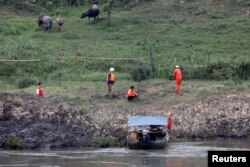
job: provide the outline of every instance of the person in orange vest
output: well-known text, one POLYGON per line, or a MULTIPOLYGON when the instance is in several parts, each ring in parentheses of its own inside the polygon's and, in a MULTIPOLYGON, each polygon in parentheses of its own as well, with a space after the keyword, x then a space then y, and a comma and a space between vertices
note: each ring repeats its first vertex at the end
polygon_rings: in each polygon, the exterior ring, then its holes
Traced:
POLYGON ((134 87, 135 86, 131 86, 129 90, 127 91, 126 98, 129 100, 127 101, 131 101, 133 99, 137 98, 138 94, 135 90, 134 87))
POLYGON ((172 75, 174 79, 175 77, 176 80, 176 94, 180 95, 181 89, 182 75, 181 71, 178 65, 177 66, 176 64, 175 69, 172 75))
POLYGON ((42 84, 40 81, 37 86, 36 92, 37 96, 41 97, 45 96, 44 95, 42 84))
POLYGON ((115 77, 114 70, 116 70, 112 67, 111 67, 108 74, 107 75, 106 82, 107 80, 108 90, 108 95, 110 99, 112 96, 112 87, 115 82, 115 77))

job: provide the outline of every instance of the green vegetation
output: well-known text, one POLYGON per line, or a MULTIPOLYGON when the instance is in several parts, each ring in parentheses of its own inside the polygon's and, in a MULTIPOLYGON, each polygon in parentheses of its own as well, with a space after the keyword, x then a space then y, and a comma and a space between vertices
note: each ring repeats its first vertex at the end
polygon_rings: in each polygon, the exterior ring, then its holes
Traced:
POLYGON ((30 86, 35 85, 37 83, 39 83, 34 80, 30 78, 22 78, 24 79, 20 79, 17 84, 17 87, 20 89, 26 88, 30 86))
POLYGON ((183 70, 185 79, 210 79, 223 80, 227 79, 238 80, 250 79, 250 62, 249 58, 250 48, 250 20, 247 9, 250 3, 246 0, 235 1, 231 0, 223 1, 190 0, 183 3, 174 0, 146 1, 131 0, 126 2, 121 0, 113 4, 112 21, 107 23, 107 13, 102 10, 110 1, 100 0, 99 4, 101 11, 98 21, 80 19, 80 14, 87 10, 92 1, 80 1, 80 7, 71 6, 65 1, 45 1, 39 0, 23 4, 24 1, 14 1, 10 3, 1 0, 0 29, 0 60, 35 60, 30 62, 0 61, 0 76, 13 76, 17 78, 30 77, 42 80, 89 80, 94 81, 105 80, 106 71, 112 66, 116 67, 116 72, 120 73, 122 79, 133 79, 137 81, 149 78, 166 78, 171 72, 175 64, 179 64, 183 70), (36 18, 39 12, 46 12, 52 16, 53 22, 52 31, 44 33, 37 27, 36 18), (66 19, 62 32, 57 32, 55 18, 60 15, 66 19), (128 58, 128 60, 120 59, 104 59, 107 58, 128 58))
POLYGON ((118 145, 117 141, 116 143, 115 140, 108 137, 96 137, 94 141, 94 146, 97 147, 105 148, 108 147, 113 147, 118 145))
POLYGON ((23 140, 17 137, 11 136, 7 137, 4 141, 4 145, 3 143, 5 149, 22 149, 23 145, 23 140))

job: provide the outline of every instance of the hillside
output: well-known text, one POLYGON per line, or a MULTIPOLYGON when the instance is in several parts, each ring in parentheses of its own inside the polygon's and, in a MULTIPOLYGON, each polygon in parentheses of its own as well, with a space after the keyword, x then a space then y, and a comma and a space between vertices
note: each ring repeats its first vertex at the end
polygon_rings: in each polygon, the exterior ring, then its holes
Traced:
POLYGON ((15 9, 5 6, 1 6, 0 25, 0 59, 39 59, 39 62, 1 62, 1 70, 0 74, 6 76, 32 76, 36 79, 42 79, 84 80, 92 79, 97 76, 104 78, 102 72, 107 70, 111 64, 121 73, 121 78, 127 79, 131 78, 128 72, 132 69, 137 67, 140 62, 158 72, 158 76, 162 77, 165 76, 165 68, 171 69, 176 62, 183 67, 196 66, 202 66, 221 61, 229 63, 232 61, 240 62, 249 60, 250 47, 250 28, 249 3, 243 0, 237 2, 229 0, 217 1, 213 0, 186 0, 178 2, 173 0, 162 0, 160 1, 152 1, 139 3, 134 6, 121 6, 113 9, 111 24, 107 23, 107 13, 102 10, 104 6, 100 3, 101 13, 98 21, 90 21, 86 18, 80 19, 81 13, 87 10, 89 6, 73 7, 60 7, 48 12, 52 17, 54 23, 51 32, 44 33, 37 26, 36 19, 38 14, 24 9, 20 10, 15 9), (56 28, 55 19, 59 15, 65 18, 65 23, 62 32, 57 32, 56 28), (140 61, 134 60, 100 59, 91 59, 85 57, 110 58, 144 58, 140 61), (85 76, 90 74, 88 71, 92 71, 90 76, 85 76))

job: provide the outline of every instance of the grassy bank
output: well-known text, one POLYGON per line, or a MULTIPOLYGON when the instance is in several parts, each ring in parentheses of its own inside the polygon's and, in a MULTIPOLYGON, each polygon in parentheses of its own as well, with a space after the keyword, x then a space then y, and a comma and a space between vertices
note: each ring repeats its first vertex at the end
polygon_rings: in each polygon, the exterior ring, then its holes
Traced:
MULTIPOLYGON (((131 81, 126 80, 118 81, 114 86, 114 92, 117 97, 110 101, 107 97, 107 87, 105 81, 97 81, 93 82, 87 81, 44 81, 43 84, 45 93, 45 97, 55 96, 59 99, 64 101, 82 110, 86 110, 86 112, 91 112, 90 110, 91 106, 108 104, 117 106, 122 105, 120 106, 132 107, 136 106, 152 104, 157 105, 175 105, 181 103, 186 103, 195 102, 196 99, 200 98, 214 95, 233 94, 239 94, 242 92, 250 92, 250 82, 248 81, 243 82, 240 84, 236 84, 232 81, 209 81, 195 80, 183 81, 182 88, 182 96, 175 96, 175 82, 159 79, 155 80, 151 80, 143 81, 139 83, 131 81), (130 103, 130 106, 124 96, 130 85, 134 85, 140 96, 139 100, 134 103, 130 103)), ((36 85, 23 89, 19 89, 16 85, 8 84, 2 82, 0 88, 0 92, 7 92, 14 93, 23 92, 28 93, 35 94, 36 85)))

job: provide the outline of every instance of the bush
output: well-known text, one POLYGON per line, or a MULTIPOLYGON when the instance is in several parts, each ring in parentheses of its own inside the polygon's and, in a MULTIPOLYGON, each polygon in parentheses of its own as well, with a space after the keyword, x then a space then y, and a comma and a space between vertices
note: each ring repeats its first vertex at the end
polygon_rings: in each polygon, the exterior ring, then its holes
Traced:
POLYGON ((8 63, 0 63, 0 76, 10 76, 14 74, 16 70, 16 68, 14 68, 8 63))
POLYGON ((237 63, 220 61, 209 65, 205 67, 189 68, 182 67, 182 71, 184 79, 204 79, 221 80, 225 80, 232 79, 235 83, 239 83, 241 79, 242 80, 246 80, 250 78, 250 62, 248 61, 244 61, 240 63, 237 63))
POLYGON ((94 141, 94 146, 97 147, 105 148, 108 147, 117 146, 117 143, 115 142, 116 141, 108 137, 103 137, 99 136, 101 137, 96 137, 94 141))
POLYGON ((150 68, 146 67, 142 67, 144 66, 133 69, 130 73, 132 77, 133 80, 139 82, 137 81, 142 81, 148 79, 150 75, 151 71, 150 72, 150 68))
POLYGON ((36 80, 28 78, 24 78, 20 80, 19 79, 17 86, 19 89, 27 88, 28 87, 32 85, 35 85, 36 84, 36 80))
POLYGON ((250 61, 246 62, 243 61, 243 62, 238 65, 240 66, 237 66, 236 71, 240 79, 241 79, 245 80, 250 79, 250 61))
POLYGON ((5 149, 22 149, 23 147, 23 140, 17 137, 11 136, 7 137, 4 141, 4 145, 3 143, 5 149))

